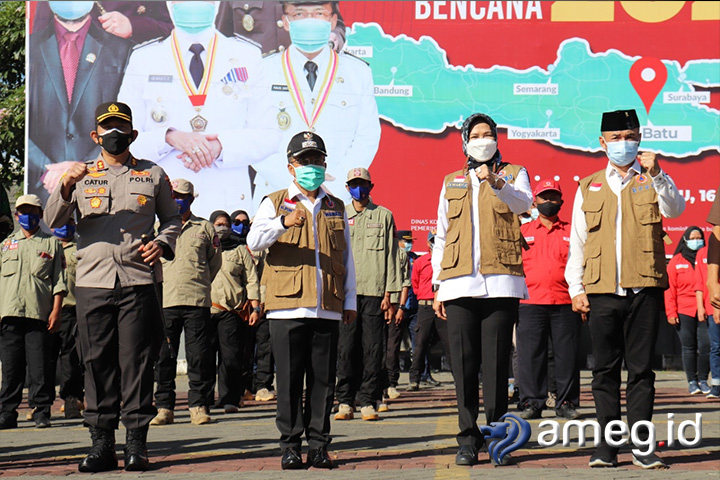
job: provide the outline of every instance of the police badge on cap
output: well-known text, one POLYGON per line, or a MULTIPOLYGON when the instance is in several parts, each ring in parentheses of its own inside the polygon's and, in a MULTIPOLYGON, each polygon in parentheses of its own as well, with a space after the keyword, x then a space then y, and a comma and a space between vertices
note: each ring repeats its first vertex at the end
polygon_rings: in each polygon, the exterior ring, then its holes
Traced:
POLYGON ((324 142, 320 136, 312 132, 306 131, 305 132, 301 132, 292 137, 288 145, 287 154, 290 157, 296 157, 301 154, 308 151, 316 151, 327 156, 327 154, 324 142))

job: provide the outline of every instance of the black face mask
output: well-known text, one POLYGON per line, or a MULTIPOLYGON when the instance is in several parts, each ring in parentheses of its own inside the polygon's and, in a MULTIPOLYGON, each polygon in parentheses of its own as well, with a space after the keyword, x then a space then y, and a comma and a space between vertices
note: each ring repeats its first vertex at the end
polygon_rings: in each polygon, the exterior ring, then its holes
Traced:
POLYGON ((112 129, 99 136, 100 139, 99 143, 103 149, 112 155, 118 155, 124 153, 132 142, 132 133, 123 133, 116 129, 112 129))
POLYGON ((550 202, 541 203, 537 204, 537 208, 540 214, 548 218, 553 217, 557 215, 562 205, 556 203, 550 202))

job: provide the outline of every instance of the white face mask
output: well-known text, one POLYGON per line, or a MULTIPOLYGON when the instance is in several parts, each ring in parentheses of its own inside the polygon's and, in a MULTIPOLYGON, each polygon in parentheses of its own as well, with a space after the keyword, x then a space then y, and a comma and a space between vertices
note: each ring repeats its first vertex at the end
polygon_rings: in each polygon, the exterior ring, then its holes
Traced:
POLYGON ((478 138, 469 141, 466 146, 467 154, 477 161, 482 162, 488 161, 493 157, 497 150, 497 142, 491 138, 478 138))
POLYGON ((612 163, 618 166, 623 167, 632 164, 635 160, 637 156, 639 147, 639 142, 635 141, 618 141, 614 142, 607 142, 607 155, 612 163))

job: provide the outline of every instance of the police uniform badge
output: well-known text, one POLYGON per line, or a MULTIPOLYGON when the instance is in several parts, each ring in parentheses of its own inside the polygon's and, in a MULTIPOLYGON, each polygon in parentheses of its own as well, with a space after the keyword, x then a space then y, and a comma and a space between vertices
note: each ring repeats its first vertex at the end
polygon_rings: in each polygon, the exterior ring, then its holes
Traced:
POLYGON ((100 207, 101 203, 101 199, 97 197, 93 197, 90 201, 90 206, 94 209, 96 209, 100 207))
POLYGON ((151 112, 151 117, 154 122, 158 123, 162 123, 166 121, 167 119, 167 113, 163 108, 159 107, 154 109, 151 112))
POLYGON ((243 16, 242 24, 244 29, 248 32, 249 32, 253 31, 255 25, 255 21, 253 17, 251 15, 247 14, 243 16))
POLYGON ((282 130, 286 130, 290 127, 291 123, 291 117, 283 107, 277 116, 278 127, 282 130))
POLYGON ((147 202, 147 198, 143 195, 139 195, 137 198, 137 201, 140 206, 144 206, 147 202))
POLYGON ((205 132, 208 122, 205 118, 198 114, 190 120, 190 125, 193 132, 205 132))

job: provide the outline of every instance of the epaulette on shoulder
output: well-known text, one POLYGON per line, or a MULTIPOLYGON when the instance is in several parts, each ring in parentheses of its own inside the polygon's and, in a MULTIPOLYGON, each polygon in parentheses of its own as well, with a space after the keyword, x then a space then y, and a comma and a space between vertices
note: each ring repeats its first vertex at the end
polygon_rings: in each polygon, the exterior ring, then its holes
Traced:
POLYGON ((258 48, 258 49, 262 49, 262 46, 257 42, 251 39, 239 34, 235 33, 233 37, 235 40, 243 42, 258 48))
POLYGON ((271 57, 279 54, 283 52, 280 51, 278 50, 272 50, 268 52, 262 54, 262 57, 265 58, 271 57))
POLYGON ((342 51, 341 54, 344 55, 351 57, 363 63, 368 66, 370 66, 369 62, 347 51, 342 51))
POLYGON ((144 42, 138 44, 133 47, 133 51, 144 47, 150 45, 161 42, 164 38, 165 37, 156 37, 158 38, 151 39, 144 42))

